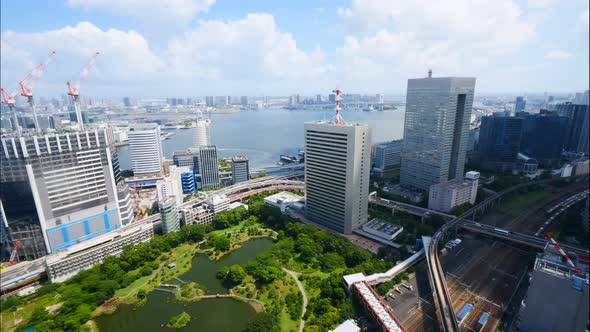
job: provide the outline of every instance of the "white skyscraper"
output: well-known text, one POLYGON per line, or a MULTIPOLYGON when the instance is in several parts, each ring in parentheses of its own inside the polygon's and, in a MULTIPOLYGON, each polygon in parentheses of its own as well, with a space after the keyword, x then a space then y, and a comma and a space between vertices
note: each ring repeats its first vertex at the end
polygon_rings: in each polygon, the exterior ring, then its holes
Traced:
POLYGON ((145 124, 135 124, 131 125, 128 134, 129 148, 133 171, 135 175, 160 173, 162 169, 162 162, 163 156, 160 137, 160 127, 154 123, 147 123, 145 124))
POLYGON ((210 132, 210 126, 212 120, 200 117, 194 122, 192 130, 193 138, 193 147, 197 148, 201 146, 206 146, 211 145, 210 132))
POLYGON ((368 220, 368 200, 370 163, 371 130, 366 124, 348 124, 323 121, 305 123, 305 173, 306 195, 306 209, 307 219, 342 233, 349 234, 354 230, 362 226, 368 220))
POLYGON ((426 191, 431 185, 463 177, 465 158, 469 134, 469 128, 475 85, 475 78, 451 77, 434 78, 430 76, 426 78, 408 80, 404 133, 404 144, 402 150, 400 184, 426 191))
POLYGON ((156 190, 159 201, 162 201, 170 197, 174 197, 178 207, 182 204, 183 195, 181 178, 181 174, 192 171, 190 168, 185 166, 181 167, 174 166, 170 166, 169 170, 169 174, 164 179, 156 181, 156 190))

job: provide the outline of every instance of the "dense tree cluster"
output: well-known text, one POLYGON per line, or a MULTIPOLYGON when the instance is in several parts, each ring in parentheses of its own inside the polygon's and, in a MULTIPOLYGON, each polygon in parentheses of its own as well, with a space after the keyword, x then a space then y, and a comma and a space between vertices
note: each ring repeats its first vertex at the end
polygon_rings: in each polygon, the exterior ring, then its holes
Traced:
POLYGON ((220 212, 214 215, 212 224, 215 229, 225 229, 238 224, 248 215, 248 211, 243 207, 239 207, 234 209, 220 212))

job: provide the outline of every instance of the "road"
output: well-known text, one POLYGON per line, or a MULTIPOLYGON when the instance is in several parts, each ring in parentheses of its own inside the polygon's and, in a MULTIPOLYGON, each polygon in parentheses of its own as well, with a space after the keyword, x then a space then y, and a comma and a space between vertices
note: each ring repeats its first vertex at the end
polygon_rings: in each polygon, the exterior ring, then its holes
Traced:
POLYGON ((305 322, 304 321, 303 316, 305 315, 308 302, 308 301, 304 288, 302 284, 299 280, 298 277, 298 273, 295 272, 282 267, 282 270, 290 275, 295 281, 302 295, 303 299, 303 306, 301 319, 300 321, 299 332, 303 332, 305 322))

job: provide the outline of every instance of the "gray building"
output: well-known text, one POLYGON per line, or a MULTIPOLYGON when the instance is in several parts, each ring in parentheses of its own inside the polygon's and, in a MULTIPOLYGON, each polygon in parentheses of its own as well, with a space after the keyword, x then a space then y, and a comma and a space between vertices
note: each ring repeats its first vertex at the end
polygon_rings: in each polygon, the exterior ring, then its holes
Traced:
POLYGON ((332 229, 341 233, 350 234, 353 230, 358 228, 368 221, 368 198, 370 164, 371 129, 365 124, 349 124, 343 125, 325 121, 318 121, 305 123, 305 173, 306 195, 306 215, 309 220, 332 229))
POLYGON ((526 107, 526 101, 524 97, 523 96, 519 96, 516 98, 515 105, 515 113, 522 112, 524 112, 526 107))
POLYGON ((160 212, 162 223, 162 231, 164 235, 171 232, 175 232, 180 230, 180 217, 177 204, 176 203, 176 197, 171 196, 159 202, 160 208, 160 212))
POLYGON ((392 140, 394 141, 380 143, 375 145, 375 158, 374 167, 380 170, 388 170, 399 166, 401 162, 401 153, 403 142, 403 140, 392 140))
POLYGON ((217 150, 215 145, 210 145, 208 146, 200 146, 200 152, 199 165, 201 177, 201 185, 203 190, 209 190, 218 189, 220 185, 218 167, 217 150))
POLYGON ((427 191, 431 185, 462 177, 469 133, 469 128, 475 84, 475 78, 464 78, 456 77, 436 78, 429 77, 420 79, 409 79, 407 93, 401 168, 400 183, 405 186, 427 191))
POLYGON ((176 151, 173 152, 173 164, 178 167, 182 167, 186 166, 191 168, 195 174, 200 174, 199 165, 200 152, 198 148, 190 148, 186 150, 176 151))
POLYGON ((111 130, 100 129, 69 133, 22 137, 8 137, 1 140, 0 154, 1 176, 0 196, 7 228, 12 240, 22 241, 18 256, 22 259, 36 258, 57 250, 81 244, 97 236, 116 229, 122 226, 118 195, 112 161, 113 135, 111 130))
POLYGON ((569 118, 570 122, 568 130, 568 136, 564 148, 569 152, 581 152, 587 154, 589 153, 589 106, 586 104, 574 104, 567 102, 569 103, 560 104, 556 105, 556 110, 559 115, 569 118))
POLYGON ((250 179, 249 172, 249 161, 247 157, 243 156, 234 156, 231 161, 232 171, 232 181, 234 184, 237 183, 247 181, 250 179))

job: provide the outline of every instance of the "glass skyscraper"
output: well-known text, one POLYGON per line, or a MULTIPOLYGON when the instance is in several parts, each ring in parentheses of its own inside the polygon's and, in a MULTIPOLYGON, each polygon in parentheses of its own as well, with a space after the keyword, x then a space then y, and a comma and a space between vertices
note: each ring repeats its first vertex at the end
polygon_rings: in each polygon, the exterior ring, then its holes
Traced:
POLYGON ((429 77, 420 79, 409 79, 406 100, 406 108, 404 130, 404 142, 402 153, 400 183, 405 186, 427 191, 431 185, 463 177, 465 156, 468 142, 469 128, 475 85, 475 78, 464 78, 456 77, 436 78, 429 77))

